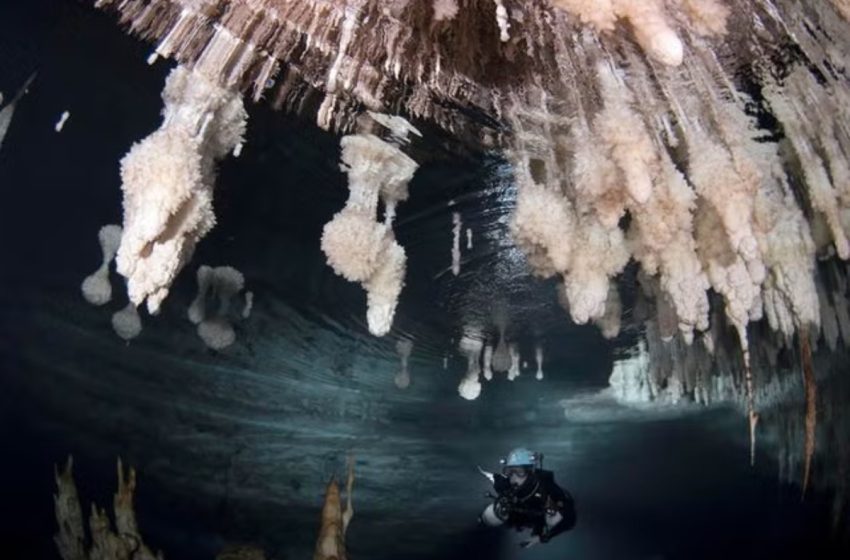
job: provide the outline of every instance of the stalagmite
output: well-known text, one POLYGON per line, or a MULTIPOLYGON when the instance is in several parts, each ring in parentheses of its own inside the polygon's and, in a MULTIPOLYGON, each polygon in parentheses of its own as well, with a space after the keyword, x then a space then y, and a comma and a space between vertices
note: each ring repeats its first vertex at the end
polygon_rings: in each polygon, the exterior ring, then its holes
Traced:
POLYGON ((391 227, 397 203, 407 198, 407 185, 419 166, 395 145, 370 134, 346 136, 341 140, 343 168, 349 175, 349 197, 345 207, 324 226, 321 245, 329 264, 337 274, 353 282, 360 282, 367 291, 367 317, 370 333, 383 337, 390 330, 404 280, 406 257, 404 250, 396 241, 391 227), (379 197, 387 209, 384 222, 377 221, 379 197))
POLYGON ((86 538, 82 510, 72 472, 73 466, 73 458, 69 457, 63 470, 60 475, 58 467, 54 466, 54 476, 57 487, 57 491, 54 497, 55 516, 58 523, 59 531, 54 537, 54 541, 63 560, 85 560, 87 556, 85 548, 86 538))
POLYGON ((467 241, 466 245, 466 249, 471 251, 473 248, 473 233, 471 228, 466 228, 466 239, 467 241))
POLYGON ((409 370, 408 363, 413 347, 413 341, 408 339, 400 339, 396 344, 396 350, 400 360, 400 368, 394 378, 395 385, 400 389, 406 389, 410 384, 411 380, 409 370))
POLYGON ((242 139, 246 125, 246 113, 239 94, 215 84, 197 72, 178 65, 168 76, 163 93, 163 123, 159 129, 132 147, 121 163, 122 188, 124 195, 124 231, 117 257, 118 271, 127 278, 130 300, 138 306, 146 300, 149 313, 157 313, 179 271, 191 257, 197 243, 215 224, 212 202, 216 162, 229 154, 242 139))
POLYGON ((464 377, 458 387, 458 391, 461 397, 468 400, 475 400, 480 394, 482 388, 479 378, 481 373, 480 362, 483 345, 480 332, 477 328, 471 327, 466 327, 459 343, 459 352, 467 358, 467 369, 464 377))
POLYGON ((653 401, 653 394, 650 379, 650 360, 645 343, 641 340, 628 356, 615 361, 609 380, 609 385, 613 391, 615 399, 619 402, 626 404, 632 404, 647 403, 653 401))
POLYGON ((345 540, 347 529, 353 517, 352 496, 354 477, 354 457, 348 456, 348 469, 346 485, 346 504, 342 504, 339 486, 334 476, 327 484, 321 516, 321 525, 314 553, 313 560, 347 560, 346 540, 345 540))
POLYGON ((101 228, 98 234, 102 255, 102 264, 96 271, 84 279, 81 288, 84 298, 93 305, 103 305, 111 301, 112 290, 109 278, 109 266, 118 251, 122 234, 122 227, 115 225, 106 225, 101 228))
POLYGON ((80 504, 72 473, 72 461, 70 457, 61 475, 56 471, 57 494, 54 495, 56 519, 60 530, 54 538, 62 560, 110 560, 121 559, 148 560, 162 560, 162 553, 154 555, 144 542, 138 528, 133 502, 136 483, 135 469, 130 468, 126 475, 121 460, 117 461, 118 487, 113 499, 114 529, 106 512, 93 504, 89 524, 91 538, 90 547, 87 551, 80 504))

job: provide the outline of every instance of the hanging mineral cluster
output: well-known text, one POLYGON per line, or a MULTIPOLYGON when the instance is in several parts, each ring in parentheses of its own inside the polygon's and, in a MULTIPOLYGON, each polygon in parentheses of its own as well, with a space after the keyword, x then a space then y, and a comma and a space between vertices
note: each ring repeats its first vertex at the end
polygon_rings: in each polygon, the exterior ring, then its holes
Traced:
MULTIPOLYGON (((156 54, 173 57, 203 76, 209 91, 248 91, 257 101, 266 94, 276 107, 315 112, 319 126, 349 133, 364 110, 430 120, 462 140, 502 151, 512 166, 518 188, 512 231, 536 275, 559 278, 559 298, 576 323, 596 323, 607 337, 617 337, 623 322, 619 279, 636 270, 640 313, 629 319, 642 326, 641 367, 615 371, 621 392, 713 403, 721 394, 745 404, 754 458, 760 396, 784 359, 805 385, 807 455, 814 453, 819 381, 806 357, 811 344, 835 349, 850 342, 846 260, 850 257, 850 91, 846 74, 850 51, 850 11, 846 0, 442 0, 412 2, 408 0, 100 0, 95 4, 118 12, 134 33, 157 43, 156 54)), ((360 132, 343 138, 343 158, 350 181, 350 201, 326 228, 321 245, 338 274, 363 284, 369 294, 369 326, 376 335, 388 332, 404 276, 405 254, 392 235, 392 207, 407 196, 406 185, 417 166, 392 141, 360 132), (394 190, 383 219, 379 221, 377 200, 394 190)), ((151 226, 139 235, 127 220, 118 263, 130 278, 134 302, 146 298, 155 310, 185 255, 177 245, 168 245, 168 266, 146 266, 164 229, 151 226)), ((478 355, 488 356, 484 376, 503 370, 508 357, 513 377, 520 369, 503 342, 488 351, 477 334, 467 332, 458 346, 470 363, 459 392, 470 399, 480 392, 478 355)), ((175 192, 206 192, 195 178, 177 173, 175 192)), ((178 229, 187 249, 209 228, 178 229)), ((128 196, 129 215, 141 205, 128 196)))
POLYGON ((371 133, 344 136, 341 141, 343 169, 349 176, 349 197, 345 205, 322 230, 321 247, 330 265, 337 274, 352 282, 359 282, 367 291, 367 320, 370 333, 381 337, 389 332, 403 285, 406 266, 406 252, 395 239, 392 227, 397 204, 408 199, 408 184, 419 165, 401 150, 399 144, 406 142, 408 131, 418 132, 402 119, 373 114, 372 118, 389 129, 392 138, 385 140, 371 133), (383 220, 379 220, 378 211, 379 201, 384 205, 383 220))
POLYGON ((236 336, 232 321, 249 317, 253 303, 253 292, 245 292, 243 300, 239 306, 233 304, 245 285, 244 275, 234 268, 228 266, 212 267, 201 264, 196 273, 198 291, 187 312, 188 319, 197 326, 197 333, 207 347, 216 350, 222 350, 235 342, 236 336))
MULTIPOLYGON (((158 42, 157 54, 177 57, 217 84, 202 81, 205 98, 231 99, 213 88, 252 89, 255 99, 270 90, 276 104, 296 107, 316 91, 322 96, 317 119, 322 126, 348 129, 362 108, 432 119, 449 130, 503 147, 514 166, 519 189, 514 231, 533 268, 543 276, 560 275, 575 322, 604 321, 609 335, 619 302, 610 286, 631 259, 638 263, 657 296, 659 314, 666 314, 686 341, 708 328, 709 292, 720 294, 728 323, 737 329, 743 351, 747 350, 746 324, 765 315, 772 328, 789 337, 804 326, 820 324, 813 257, 833 251, 842 259, 850 256, 847 235, 850 219, 850 143, 846 117, 850 94, 841 73, 849 51, 845 4, 818 0, 804 6, 792 0, 602 0, 414 2, 238 0, 99 0, 98 5, 118 9, 133 31, 158 42), (466 117, 475 112, 493 117, 489 128, 466 117)), ((155 310, 182 257, 180 246, 169 250, 169 265, 145 266, 143 256, 163 228, 138 236, 129 228, 118 261, 130 279, 134 302, 148 296, 155 310)), ((343 140, 343 159, 352 175, 353 199, 334 225, 375 213, 376 197, 357 198, 359 176, 371 172, 374 182, 393 158, 404 159, 380 139, 354 135, 343 140)), ((328 255, 334 270, 366 285, 381 269, 386 277, 399 275, 403 254, 374 218, 354 228, 363 235, 363 270, 352 270, 328 255)), ((370 323, 374 332, 384 332, 394 289, 388 289, 370 323)), ((209 226, 201 221, 179 237, 188 250, 209 226)), ((216 106, 187 112, 192 115, 216 113, 216 106)), ((183 191, 191 191, 192 177, 185 177, 183 191)))
POLYGON ((157 313, 177 274, 191 257, 197 243, 216 224, 213 209, 213 188, 215 180, 215 163, 233 150, 241 141, 245 130, 247 116, 239 94, 209 81, 202 73, 178 66, 169 75, 163 93, 163 123, 159 129, 132 147, 121 163, 124 216, 124 227, 116 262, 119 272, 126 277, 129 296, 133 304, 139 305, 146 300, 148 311, 153 314, 157 313))

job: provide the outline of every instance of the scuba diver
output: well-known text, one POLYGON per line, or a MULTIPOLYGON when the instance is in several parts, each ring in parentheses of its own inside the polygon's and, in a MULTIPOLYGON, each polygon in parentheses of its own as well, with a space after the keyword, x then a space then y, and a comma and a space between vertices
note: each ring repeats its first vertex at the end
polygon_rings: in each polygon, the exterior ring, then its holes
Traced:
POLYGON ((511 451, 507 458, 501 461, 503 468, 501 474, 488 472, 478 467, 479 471, 492 483, 497 495, 487 494, 495 500, 481 513, 480 522, 491 527, 503 526, 512 527, 519 531, 531 529, 531 538, 520 545, 525 548, 549 541, 553 537, 574 527, 576 520, 574 501, 571 495, 556 484, 553 473, 542 468, 543 455, 524 448, 518 448, 511 451))

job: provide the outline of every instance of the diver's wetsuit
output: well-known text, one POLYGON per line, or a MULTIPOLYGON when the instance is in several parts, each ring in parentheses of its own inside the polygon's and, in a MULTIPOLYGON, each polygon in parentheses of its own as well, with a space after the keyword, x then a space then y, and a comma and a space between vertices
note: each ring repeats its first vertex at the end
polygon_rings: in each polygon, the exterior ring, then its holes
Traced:
POLYGON ((531 528, 532 534, 539 537, 541 542, 545 542, 557 535, 573 528, 576 522, 576 514, 572 496, 556 484, 552 471, 534 470, 520 487, 514 489, 505 475, 494 474, 493 486, 498 494, 495 505, 502 515, 506 515, 505 524, 519 529, 531 528), (562 519, 551 528, 546 525, 546 511, 561 513, 562 519))

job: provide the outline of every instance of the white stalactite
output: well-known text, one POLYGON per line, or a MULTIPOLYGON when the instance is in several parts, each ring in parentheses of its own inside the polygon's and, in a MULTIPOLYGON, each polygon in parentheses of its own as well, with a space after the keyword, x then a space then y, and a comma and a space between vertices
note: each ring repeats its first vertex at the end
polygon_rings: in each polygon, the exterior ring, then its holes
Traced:
POLYGON ((535 349, 536 372, 535 377, 538 380, 543 380, 544 376, 543 367, 543 351, 542 346, 538 345, 535 349))
POLYGON ((493 376, 492 362, 493 358, 493 345, 487 344, 484 349, 483 360, 483 374, 484 378, 488 381, 492 380, 493 376))
POLYGON ((187 312, 189 320, 197 325, 197 333, 207 347, 216 350, 222 350, 235 342, 236 334, 232 324, 233 320, 245 317, 244 308, 236 310, 232 303, 244 288, 244 276, 237 270, 229 266, 213 267, 203 265, 198 268, 197 274, 198 292, 187 312))
POLYGON ((509 30, 511 26, 509 20, 508 13, 504 5, 503 0, 494 0, 496 7, 495 14, 498 27, 500 31, 500 39, 502 42, 506 42, 510 40, 509 30))
POLYGON ((609 339, 614 339, 619 335, 621 327, 622 304, 618 288, 616 282, 610 282, 603 316, 594 321, 601 331, 604 338, 609 339))
POLYGON ((509 344, 510 366, 507 373, 507 380, 512 381, 521 375, 520 366, 520 355, 518 347, 516 344, 509 344))
POLYGON ((505 335, 506 326, 499 326, 499 339, 497 344, 493 353, 491 364, 493 371, 499 373, 507 373, 511 365, 511 355, 505 335))
POLYGON ((453 228, 452 232, 453 236, 452 249, 452 262, 451 269, 454 276, 458 276, 460 272, 460 263, 461 259, 460 244, 460 238, 462 223, 460 213, 454 211, 452 215, 453 228))
MULTIPOLYGON (((32 74, 28 79, 20 90, 16 94, 13 99, 0 110, 0 149, 2 149, 4 139, 9 129, 17 104, 22 97, 26 94, 36 75, 32 74)), ((3 100, 0 94, 0 105, 2 105, 3 100)))
POLYGON ((109 277, 109 266, 117 253, 122 234, 122 228, 117 225, 106 225, 99 230, 98 237, 102 254, 102 264, 96 271, 84 279, 81 288, 84 298, 93 305, 103 305, 111 301, 112 289, 109 277))
POLYGON ((126 341, 134 339, 141 333, 142 327, 141 319, 134 303, 129 302, 126 307, 112 315, 111 321, 113 329, 118 336, 126 341))
POLYGON ((370 134, 346 136, 341 140, 343 168, 349 176, 349 198, 344 208, 324 227, 321 246, 329 264, 337 274, 351 281, 361 283, 367 292, 367 320, 370 332, 377 336, 383 336, 390 330, 401 290, 404 284, 406 261, 405 251, 395 240, 392 228, 396 205, 408 197, 407 185, 419 166, 396 146, 370 134), (386 210, 384 223, 377 219, 379 198, 383 200, 386 210))
POLYGON ((400 368, 393 380, 396 386, 396 387, 403 390, 410 386, 411 380, 409 369, 409 360, 413 347, 413 341, 408 339, 399 339, 396 344, 396 350, 400 360, 400 368))
POLYGON ((591 24, 599 31, 613 32, 617 18, 628 20, 637 41, 649 56, 667 65, 676 66, 682 63, 684 52, 682 41, 670 25, 669 19, 664 10, 664 3, 660 0, 553 0, 554 4, 580 19, 584 23, 591 24))
POLYGON ((129 297, 138 306, 146 300, 149 312, 156 315, 177 274, 191 257, 197 243, 215 224, 212 202, 216 162, 229 154, 243 138, 247 116, 239 94, 213 84, 197 72, 178 66, 168 76, 163 94, 164 103, 163 122, 159 129, 132 147, 121 163, 122 188, 124 195, 124 231, 117 257, 118 271, 127 278, 129 297))
POLYGON ((55 125, 54 128, 57 133, 61 132, 70 116, 70 112, 66 110, 61 114, 59 119, 55 125))
POLYGON ((252 312, 254 304, 254 293, 251 291, 247 291, 245 294, 244 304, 241 313, 242 319, 248 319, 252 312))
POLYGON ((481 353, 483 348, 483 344, 480 331, 475 328, 466 328, 462 337, 459 343, 459 351, 467 358, 467 369, 464 377, 458 387, 458 391, 461 397, 467 400, 475 400, 480 394, 482 387, 480 381, 481 370, 480 365, 481 353))
POLYGON ((433 0, 432 4, 435 21, 441 21, 454 19, 458 12, 459 8, 457 4, 457 0, 433 0))

